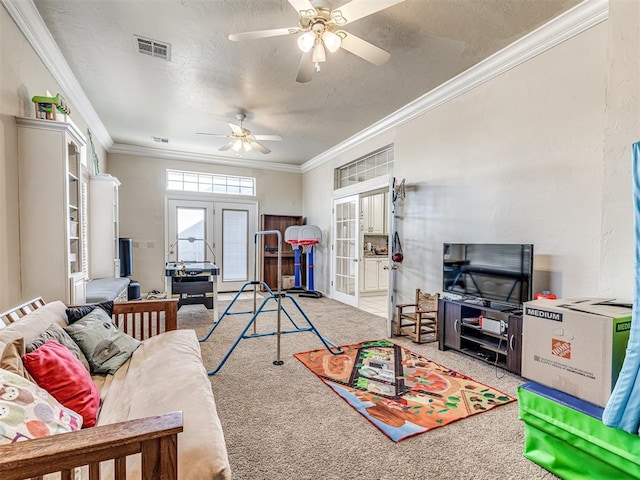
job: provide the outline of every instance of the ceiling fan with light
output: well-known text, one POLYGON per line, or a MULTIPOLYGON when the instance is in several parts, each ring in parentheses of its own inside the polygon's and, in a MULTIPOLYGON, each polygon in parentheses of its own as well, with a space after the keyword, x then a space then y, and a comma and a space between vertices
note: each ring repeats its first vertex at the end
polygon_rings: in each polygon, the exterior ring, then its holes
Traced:
POLYGON ((323 6, 314 6, 310 0, 287 0, 299 13, 299 26, 294 27, 230 34, 228 38, 233 41, 257 39, 277 36, 299 34, 297 42, 300 49, 303 53, 299 66, 296 80, 302 84, 311 80, 314 68, 319 72, 319 64, 326 61, 326 50, 334 54, 340 47, 376 65, 382 65, 390 58, 390 54, 384 50, 342 29, 347 24, 402 2, 405 0, 352 0, 338 8, 332 9, 322 0, 323 6))
POLYGON ((229 123, 232 132, 229 134, 196 133, 200 135, 206 135, 218 137, 227 137, 232 139, 218 150, 225 151, 231 149, 236 152, 243 150, 247 152, 253 149, 258 151, 264 154, 268 154, 272 151, 257 141, 283 141, 282 137, 278 135, 254 135, 247 129, 243 127, 243 122, 246 118, 245 113, 239 113, 235 115, 239 122, 239 125, 229 123))

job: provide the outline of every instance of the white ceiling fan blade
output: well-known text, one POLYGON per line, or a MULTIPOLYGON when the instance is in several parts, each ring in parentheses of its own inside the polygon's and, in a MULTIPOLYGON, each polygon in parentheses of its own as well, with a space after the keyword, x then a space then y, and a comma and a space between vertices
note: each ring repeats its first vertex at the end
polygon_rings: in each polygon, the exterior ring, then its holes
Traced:
POLYGON ((228 123, 233 133, 241 135, 243 134, 243 129, 238 125, 230 123, 228 123))
POLYGON ((315 8, 309 0, 288 0, 289 2, 298 13, 301 17, 305 17, 312 18, 318 14, 315 8))
POLYGON ((264 154, 267 154, 271 152, 271 150, 264 146, 254 141, 251 141, 250 144, 252 148, 264 154))
POLYGON ((381 65, 387 62, 391 56, 390 53, 354 35, 344 32, 340 32, 343 37, 341 47, 350 52, 364 59, 377 66, 381 65))
POLYGON ((228 134, 220 134, 210 133, 199 132, 195 133, 198 135, 202 135, 218 137, 228 137, 228 134))
POLYGON ((302 54, 297 74, 296 81, 300 83, 304 83, 308 82, 312 79, 313 73, 314 68, 312 60, 312 51, 309 51, 302 54))
POLYGON ((257 140, 266 141, 281 141, 284 139, 279 135, 253 135, 253 138, 257 140))
POLYGON ((219 151, 224 151, 228 150, 233 146, 234 142, 234 140, 229 141, 229 142, 219 149, 219 151))
POLYGON ((405 1, 406 0, 353 0, 336 9, 331 12, 331 17, 337 25, 344 25, 392 6, 405 1))
POLYGON ((239 33, 229 34, 228 36, 229 40, 234 41, 251 40, 271 37, 294 34, 298 33, 302 30, 297 27, 290 27, 288 28, 272 29, 239 33))

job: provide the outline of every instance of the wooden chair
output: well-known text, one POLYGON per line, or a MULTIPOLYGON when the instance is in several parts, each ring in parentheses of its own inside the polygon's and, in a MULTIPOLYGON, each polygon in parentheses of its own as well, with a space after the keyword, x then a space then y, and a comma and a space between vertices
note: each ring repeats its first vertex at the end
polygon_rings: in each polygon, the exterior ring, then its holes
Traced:
POLYGON ((424 343, 437 341, 438 337, 437 320, 437 316, 439 293, 432 294, 416 289, 415 303, 397 305, 397 325, 396 334, 400 336, 405 335, 412 336, 415 343, 424 343))

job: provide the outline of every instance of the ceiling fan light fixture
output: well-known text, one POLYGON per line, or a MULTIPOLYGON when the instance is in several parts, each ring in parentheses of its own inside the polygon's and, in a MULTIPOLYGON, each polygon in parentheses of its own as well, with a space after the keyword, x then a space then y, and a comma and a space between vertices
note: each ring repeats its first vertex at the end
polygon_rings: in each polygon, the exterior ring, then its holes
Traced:
POLYGON ((298 37, 297 41, 299 49, 305 53, 310 51, 314 46, 316 39, 315 33, 309 31, 298 37))
POLYGON ((231 148, 236 152, 239 152, 241 149, 243 145, 243 143, 240 139, 236 139, 233 144, 231 148))
POLYGON ((342 40, 340 36, 333 32, 326 30, 322 35, 322 40, 326 48, 330 53, 334 53, 340 48, 342 40))
POLYGON ((318 40, 313 47, 312 60, 315 64, 319 63, 327 61, 326 60, 326 54, 325 49, 322 42, 318 40))

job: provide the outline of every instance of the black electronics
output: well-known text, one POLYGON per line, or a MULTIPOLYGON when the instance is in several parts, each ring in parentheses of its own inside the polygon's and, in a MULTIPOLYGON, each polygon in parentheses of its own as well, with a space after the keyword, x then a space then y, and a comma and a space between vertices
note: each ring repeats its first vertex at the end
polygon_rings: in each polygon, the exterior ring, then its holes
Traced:
POLYGON ((119 238, 119 249, 120 271, 120 277, 127 277, 133 275, 133 261, 132 238, 119 238))
POLYGON ((443 248, 443 292, 464 297, 466 301, 506 311, 521 307, 522 303, 532 299, 533 267, 533 244, 512 244, 444 243, 443 248))

